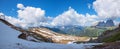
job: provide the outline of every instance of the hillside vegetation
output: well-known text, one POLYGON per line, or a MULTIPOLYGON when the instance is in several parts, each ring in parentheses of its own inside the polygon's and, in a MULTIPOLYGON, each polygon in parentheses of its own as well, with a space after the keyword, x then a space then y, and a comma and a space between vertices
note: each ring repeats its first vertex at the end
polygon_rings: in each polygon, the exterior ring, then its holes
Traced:
POLYGON ((100 28, 94 27, 85 27, 84 29, 79 32, 74 34, 75 33, 70 32, 72 33, 70 35, 83 36, 93 37, 97 37, 101 35, 104 31, 109 30, 111 30, 117 27, 104 27, 100 28))
POLYGON ((104 33, 100 35, 96 41, 99 42, 104 42, 102 43, 104 44, 95 46, 91 49, 120 49, 120 24, 119 27, 116 28, 112 30, 108 30, 104 32, 102 32, 104 33))
POLYGON ((120 39, 120 24, 119 27, 116 28, 112 30, 108 30, 104 32, 102 32, 104 33, 100 35, 97 40, 99 42, 112 42, 119 41, 120 39))

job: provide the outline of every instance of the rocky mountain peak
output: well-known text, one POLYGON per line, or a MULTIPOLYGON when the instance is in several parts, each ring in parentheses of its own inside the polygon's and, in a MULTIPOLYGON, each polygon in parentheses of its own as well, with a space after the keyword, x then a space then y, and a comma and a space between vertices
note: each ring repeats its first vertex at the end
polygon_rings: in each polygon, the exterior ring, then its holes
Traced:
POLYGON ((99 23, 95 26, 104 27, 105 26, 105 22, 103 21, 102 21, 98 22, 99 23))
POLYGON ((113 20, 109 19, 105 22, 103 21, 97 22, 99 23, 95 26, 100 27, 109 27, 114 26, 114 24, 113 20))
POLYGON ((106 27, 114 26, 114 24, 113 20, 110 19, 106 21, 106 27))

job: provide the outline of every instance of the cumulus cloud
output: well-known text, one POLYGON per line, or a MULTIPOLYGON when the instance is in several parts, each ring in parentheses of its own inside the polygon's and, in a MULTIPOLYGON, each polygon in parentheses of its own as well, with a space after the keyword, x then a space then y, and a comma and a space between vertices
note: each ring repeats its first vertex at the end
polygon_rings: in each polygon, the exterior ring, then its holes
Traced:
MULTIPOLYGON (((25 23, 29 24, 30 25, 38 26, 40 23, 41 22, 45 22, 46 20, 45 15, 45 11, 40 8, 30 7, 28 6, 23 9, 21 9, 17 11, 18 13, 18 18, 25 23)), ((19 4, 18 3, 18 5, 19 5, 19 4)))
POLYGON ((48 19, 49 21, 49 19, 45 17, 45 11, 40 8, 30 7, 31 6, 24 7, 24 5, 22 4, 17 4, 17 7, 20 9, 16 12, 18 12, 18 19, 23 22, 21 26, 29 26, 27 27, 31 26, 35 26, 46 25, 47 21, 48 19))
POLYGON ((95 10, 98 14, 99 17, 105 19, 114 19, 120 17, 120 0, 96 0, 93 4, 93 6, 95 10))
POLYGON ((81 25, 81 26, 84 26, 85 25, 85 26, 91 25, 94 21, 98 21, 96 20, 98 17, 96 15, 91 15, 87 13, 86 15, 80 14, 78 13, 73 8, 69 7, 68 11, 66 11, 63 13, 57 16, 56 18, 55 17, 51 24, 55 26, 57 25, 57 26, 67 26, 67 25, 81 25), (88 23, 88 24, 87 23, 88 23), (87 24, 87 25, 86 25, 87 24))
POLYGON ((25 8, 23 4, 17 4, 17 8, 24 9, 25 8))
POLYGON ((4 15, 5 16, 5 20, 6 20, 11 23, 17 26, 20 24, 22 24, 22 23, 19 19, 9 16, 7 16, 2 13, 0 13, 0 15, 4 15))
POLYGON ((119 25, 120 23, 120 21, 115 21, 117 20, 114 21, 115 25, 119 25))
POLYGON ((87 4, 89 9, 90 9, 92 5, 89 3, 87 4))
POLYGON ((98 21, 95 19, 99 18, 95 15, 91 15, 87 13, 86 15, 81 14, 77 13, 78 12, 73 9, 74 8, 69 7, 69 9, 61 14, 55 17, 55 18, 48 16, 46 18, 45 13, 45 11, 40 8, 31 7, 29 6, 25 7, 24 6, 25 5, 21 4, 16 5, 20 8, 19 9, 17 12, 18 12, 18 17, 16 18, 10 16, 6 16, 6 19, 13 24, 17 26, 26 27, 30 27, 35 26, 33 27, 38 26, 50 26, 48 27, 53 26, 60 26, 75 25, 84 26, 88 26, 92 24, 96 21, 98 21), (24 7, 24 8, 21 9, 21 7, 24 7))
POLYGON ((83 21, 85 21, 84 25, 86 26, 90 26, 95 24, 93 23, 100 21, 99 17, 96 15, 91 15, 87 13, 85 16, 83 21))
MULTIPOLYGON (((40 8, 30 7, 31 6, 24 7, 24 5, 22 4, 17 4, 17 8, 19 8, 18 12, 17 10, 18 14, 18 17, 16 18, 10 16, 6 16, 5 14, 5 17, 5 19, 11 23, 17 26, 20 26, 25 28, 30 27, 43 26, 48 26, 49 24, 48 25, 49 21, 51 21, 52 18, 50 17, 45 17, 45 11, 40 8)), ((4 15, 3 13, 0 13, 1 14, 3 14, 4 15)))
MULTIPOLYGON (((109 18, 119 17, 120 12, 119 8, 118 3, 117 4, 115 0, 114 3, 113 3, 110 1, 107 3, 108 0, 98 0, 94 2, 93 5, 95 10, 98 14, 98 16, 96 15, 91 15, 88 13, 85 14, 85 15, 78 13, 73 8, 69 7, 69 9, 61 14, 57 15, 59 16, 54 17, 54 18, 49 16, 45 16, 45 10, 43 10, 40 8, 39 8, 28 6, 25 7, 23 4, 17 4, 17 8, 19 8, 18 12, 17 10, 18 14, 18 17, 16 18, 9 16, 5 16, 8 21, 17 26, 26 27, 45 26, 62 26, 75 25, 84 26, 88 26, 95 25, 97 21, 98 22, 102 20, 99 18, 106 18, 104 19, 109 18), (105 7, 108 6, 108 3, 112 5, 111 6, 109 7, 105 7), (103 2, 103 4, 100 3, 103 2), (115 9, 112 8, 115 7, 115 9), (115 4, 113 5, 111 4, 115 4), (118 7, 116 7, 117 5, 118 7)), ((117 25, 118 23, 118 21, 114 21, 116 22, 117 25)), ((91 6, 90 4, 88 7, 90 8, 89 6, 91 6)), ((0 13, 0 14, 4 14, 2 13, 0 13)))

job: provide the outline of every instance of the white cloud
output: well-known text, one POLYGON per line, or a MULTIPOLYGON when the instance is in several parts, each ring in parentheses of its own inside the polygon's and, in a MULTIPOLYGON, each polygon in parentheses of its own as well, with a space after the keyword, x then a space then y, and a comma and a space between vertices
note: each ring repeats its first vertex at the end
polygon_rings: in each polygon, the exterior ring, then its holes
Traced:
POLYGON ((95 15, 91 15, 87 13, 85 16, 83 21, 85 21, 84 25, 86 26, 90 26, 95 24, 93 23, 100 21, 99 17, 95 15))
MULTIPOLYGON (((53 21, 51 19, 53 18, 49 17, 45 17, 45 11, 40 8, 30 7, 31 6, 24 7, 24 5, 23 4, 19 4, 16 6, 20 9, 16 12, 18 12, 18 17, 16 18, 10 16, 6 16, 5 14, 6 19, 7 20, 11 23, 17 26, 26 27, 26 28, 29 27, 35 26, 33 27, 37 26, 41 26, 39 25, 44 26, 48 26, 49 24, 48 25, 49 21, 53 21)), ((5 15, 3 13, 0 13, 1 14, 5 15)))
POLYGON ((96 0, 93 4, 95 11, 99 14, 97 15, 101 17, 99 18, 102 18, 107 19, 105 18, 109 19, 107 18, 112 19, 114 19, 120 17, 120 0, 96 0))
MULTIPOLYGON (((119 16, 119 11, 117 11, 119 8, 118 9, 115 5, 116 8, 117 9, 116 11, 114 11, 113 6, 108 8, 103 6, 105 5, 103 4, 107 4, 108 3, 103 3, 102 5, 98 2, 103 2, 98 0, 94 2, 94 7, 98 14, 98 16, 94 15, 89 15, 91 14, 87 13, 85 15, 77 13, 78 12, 73 9, 74 8, 69 7, 69 9, 61 14, 55 17, 55 18, 48 16, 47 18, 45 15, 45 11, 40 8, 38 8, 27 6, 26 8, 23 4, 19 4, 16 6, 20 9, 16 12, 18 12, 18 18, 14 18, 10 16, 6 16, 8 21, 12 23, 13 24, 17 25, 18 26, 27 27, 31 26, 29 27, 34 26, 41 26, 39 25, 46 26, 60 26, 75 25, 86 26, 95 25, 98 21, 102 20, 99 18, 113 18, 113 16, 115 17, 119 17, 118 14, 119 16), (107 10, 110 9, 111 11, 107 10), (114 13, 110 12, 113 11, 114 13), (112 15, 113 14, 115 15, 112 15)), ((118 24, 117 20, 116 22, 115 20, 116 24, 118 24)), ((109 1, 110 3, 112 2, 110 1, 109 1)), ((116 5, 118 4, 115 4, 116 2, 114 4, 116 5)))
POLYGON ((5 15, 2 13, 0 13, 0 15, 5 15))
POLYGON ((0 13, 0 15, 4 15, 5 16, 5 20, 6 20, 11 23, 17 26, 22 25, 22 23, 19 19, 9 16, 7 16, 2 13, 0 13))
POLYGON ((87 4, 89 9, 90 9, 92 5, 89 3, 87 4))
POLYGON ((17 8, 24 9, 25 8, 23 4, 17 4, 17 8))
POLYGON ((92 24, 93 22, 98 21, 95 19, 99 18, 95 15, 85 14, 87 15, 85 15, 77 13, 73 8, 69 7, 69 10, 64 12, 65 13, 63 13, 59 15, 55 18, 54 19, 51 24, 55 26, 61 26, 74 25, 82 25, 83 27, 83 25, 87 26, 92 24))
POLYGON ((120 23, 120 21, 115 21, 117 20, 114 21, 115 25, 119 25, 120 23))
POLYGON ((18 17, 21 21, 25 21, 24 22, 32 25, 37 24, 39 24, 39 22, 43 22, 46 21, 45 18, 46 20, 45 15, 45 11, 40 8, 30 7, 25 7, 22 11, 21 9, 17 11, 18 13, 18 17))
POLYGON ((9 22, 13 24, 17 25, 21 24, 21 21, 19 19, 9 16, 5 16, 5 19, 9 22))
POLYGON ((24 26, 26 25, 27 26, 38 26, 43 25, 47 23, 47 18, 45 16, 45 11, 40 8, 30 7, 31 6, 23 7, 25 6, 22 4, 18 4, 19 10, 17 11, 18 13, 18 17, 20 20, 21 21, 22 21, 24 25, 21 25, 24 26), (25 9, 20 9, 22 8, 25 7, 23 8, 25 9), (42 25, 42 23, 43 23, 43 24, 42 25))

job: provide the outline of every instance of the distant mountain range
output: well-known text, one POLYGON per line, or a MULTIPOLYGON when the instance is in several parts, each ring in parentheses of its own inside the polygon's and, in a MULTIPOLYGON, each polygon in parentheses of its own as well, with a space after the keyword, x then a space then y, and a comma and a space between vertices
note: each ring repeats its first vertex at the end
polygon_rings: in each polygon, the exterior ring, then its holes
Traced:
POLYGON ((110 29, 106 27, 110 27, 115 25, 114 24, 113 20, 110 19, 105 22, 105 21, 100 22, 102 21, 98 22, 98 23, 95 27, 91 27, 79 26, 75 25, 63 26, 47 27, 44 27, 55 32, 65 34, 71 35, 82 36, 96 36, 100 35, 103 31, 108 30, 110 29), (97 27, 97 28, 96 29, 96 27, 97 27))
POLYGON ((69 34, 73 35, 78 34, 85 28, 81 26, 57 26, 55 27, 51 27, 53 28, 47 27, 45 27, 55 32, 61 33, 64 34, 69 34))
POLYGON ((97 22, 99 23, 95 26, 100 27, 108 27, 115 26, 113 20, 109 19, 105 22, 103 21, 97 22))
POLYGON ((114 24, 113 20, 109 20, 111 19, 107 20, 106 22, 104 21, 100 22, 102 21, 98 22, 98 24, 94 27, 88 27, 75 25, 62 26, 58 26, 50 27, 40 26, 40 28, 46 28, 53 31, 58 33, 71 35, 82 36, 99 36, 103 31, 108 30, 110 29, 106 27, 110 27, 115 25, 114 24), (96 28, 97 26, 98 28, 96 28), (99 27, 100 27, 101 28, 99 28, 99 27))

